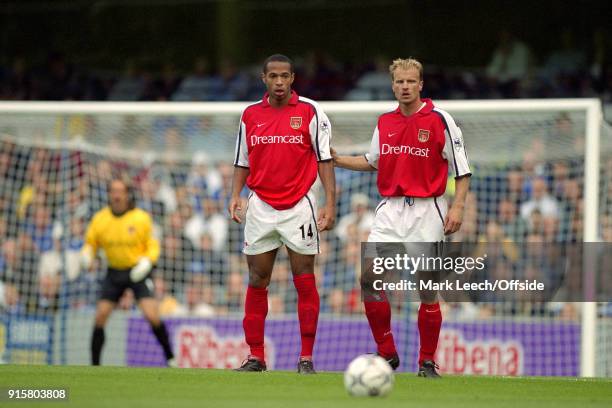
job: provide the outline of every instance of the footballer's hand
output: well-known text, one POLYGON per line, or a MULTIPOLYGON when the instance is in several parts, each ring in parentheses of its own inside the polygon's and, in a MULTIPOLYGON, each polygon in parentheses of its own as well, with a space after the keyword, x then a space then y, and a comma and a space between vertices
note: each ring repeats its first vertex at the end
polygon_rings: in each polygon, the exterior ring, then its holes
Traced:
POLYGON ((335 164, 338 159, 338 155, 335 149, 330 147, 330 151, 332 159, 335 164))
POLYGON ((242 203, 240 197, 236 197, 238 198, 233 198, 231 199, 229 204, 228 209, 231 219, 235 221, 237 223, 241 223, 242 221, 241 216, 240 216, 242 212, 242 203))
POLYGON ((318 218, 317 223, 317 228, 319 232, 332 229, 335 223, 335 211, 334 207, 330 208, 325 207, 324 209, 320 209, 318 218))
POLYGON ((130 277, 131 281, 136 283, 141 281, 148 275, 152 268, 152 263, 150 259, 146 257, 142 257, 136 265, 131 269, 130 273, 130 277))
POLYGON ((463 210, 455 207, 451 207, 448 212, 445 218, 444 225, 444 234, 449 235, 459 230, 461 226, 463 218, 463 210))

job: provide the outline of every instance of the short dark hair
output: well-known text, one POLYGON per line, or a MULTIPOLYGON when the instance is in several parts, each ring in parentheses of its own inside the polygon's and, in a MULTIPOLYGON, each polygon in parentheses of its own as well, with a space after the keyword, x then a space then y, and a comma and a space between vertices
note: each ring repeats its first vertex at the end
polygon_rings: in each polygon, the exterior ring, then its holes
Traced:
POLYGON ((288 57, 282 54, 274 54, 265 59, 265 60, 263 64, 263 74, 267 73, 268 64, 271 62, 281 62, 288 63, 290 66, 290 72, 294 74, 294 64, 292 60, 288 57))
MULTIPOLYGON (((109 193, 111 189, 112 184, 117 181, 122 183, 124 186, 128 195, 128 209, 131 210, 135 208, 136 204, 136 199, 134 186, 132 184, 127 178, 119 177, 114 177, 108 182, 107 187, 107 193, 109 193)), ((108 197, 108 198, 110 202, 110 197, 108 197)))

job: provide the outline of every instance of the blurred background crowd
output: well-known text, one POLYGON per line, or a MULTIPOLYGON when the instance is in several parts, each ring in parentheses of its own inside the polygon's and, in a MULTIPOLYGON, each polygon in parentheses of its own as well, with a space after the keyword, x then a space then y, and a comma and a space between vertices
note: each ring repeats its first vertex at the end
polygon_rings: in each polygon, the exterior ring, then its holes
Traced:
MULTIPOLYGON (((612 44, 608 2, 588 0, 568 8, 552 0, 536 2, 494 2, 475 0, 464 8, 451 1, 421 2, 397 0, 284 1, 224 0, 143 1, 139 0, 5 1, 0 8, 0 99, 22 101, 250 101, 262 98, 261 61, 271 53, 284 52, 295 60, 297 92, 315 100, 392 100, 388 67, 393 58, 413 56, 425 64, 423 96, 438 99, 542 98, 599 97, 609 110, 612 102, 612 44)), ((53 132, 96 142, 100 150, 74 148, 63 150, 33 144, 37 133, 19 134, 3 127, 0 142, 0 308, 11 312, 51 312, 60 308, 93 308, 105 262, 100 261, 95 274, 80 273, 77 259, 86 226, 94 212, 106 205, 106 184, 113 176, 124 175, 134 182, 138 205, 152 213, 163 250, 154 275, 163 314, 195 313, 204 316, 241 311, 245 291, 246 263, 241 253, 242 227, 229 221, 225 211, 233 169, 230 162, 219 161, 217 152, 233 149, 233 135, 211 117, 159 117, 143 129, 131 115, 110 124, 98 122, 94 116, 81 115, 56 124, 53 132), (133 152, 157 151, 158 158, 124 156, 126 139, 133 152), (194 153, 187 160, 171 153, 178 148, 194 153)), ((453 239, 467 241, 577 242, 582 241, 584 158, 583 135, 573 128, 569 116, 561 115, 544 139, 535 139, 523 158, 504 164, 476 164, 462 229, 453 239), (553 148, 564 149, 567 156, 553 160, 548 154, 553 148)), ((337 171, 339 203, 336 229, 321 236, 321 251, 316 267, 322 298, 322 310, 331 313, 359 313, 361 306, 356 281, 360 267, 360 243, 367 237, 378 199, 374 174, 337 171)), ((270 314, 295 311, 295 295, 285 254, 280 253, 270 291, 270 314)), ((602 157, 600 238, 612 242, 612 158, 602 157)), ((576 309, 566 303, 561 310, 538 311, 576 318, 576 309)), ((128 292, 119 305, 125 309, 133 308, 133 298, 128 292)), ((496 313, 483 306, 469 312, 465 303, 460 313, 496 313)), ((528 308, 515 313, 536 313, 528 308)))
MULTIPOLYGON (((164 158, 150 162, 75 150, 71 151, 28 147, 5 141, 0 143, 0 279, 1 287, 0 307, 13 312, 53 311, 60 307, 91 308, 96 302, 100 279, 105 271, 103 259, 99 262, 95 274, 79 271, 78 257, 86 226, 93 214, 107 204, 106 187, 112 177, 126 176, 134 183, 138 206, 150 212, 155 222, 155 233, 161 243, 161 256, 155 268, 155 287, 164 314, 196 314, 205 316, 241 311, 245 290, 247 265, 242 254, 243 226, 230 221, 226 212, 233 168, 230 162, 212 160, 203 152, 195 153, 190 162, 164 158)), ((520 164, 479 166, 475 169, 461 231, 452 237, 452 241, 481 242, 576 243, 582 240, 584 202, 582 186, 584 162, 579 159, 542 160, 528 153, 520 164)), ((379 199, 375 183, 376 173, 358 173, 337 169, 338 211, 336 229, 321 235, 321 254, 317 257, 316 268, 322 299, 322 310, 331 313, 359 313, 361 305, 357 281, 361 266, 361 242, 366 240, 374 218, 374 209, 379 199)), ((295 312, 296 302, 286 252, 280 251, 270 290, 270 314, 295 312)), ((612 158, 602 164, 600 237, 603 241, 612 242, 612 158)), ((129 309, 135 306, 130 292, 121 300, 120 307, 129 309)), ((567 318, 576 318, 573 305, 563 305, 567 318)), ((495 308, 482 308, 468 313, 494 313, 495 308)), ((518 308, 517 313, 535 313, 531 308, 518 308)), ((451 180, 447 194, 452 200, 453 184, 451 180)), ((558 313, 562 310, 547 310, 538 313, 558 313)), ((531 149, 537 149, 537 139, 531 149)))
POLYGON ((475 0, 467 7, 458 7, 455 2, 444 0, 423 3, 409 0, 340 0, 333 2, 317 0, 288 1, 282 0, 192 0, 170 1, 111 0, 101 1, 75 0, 5 1, 0 13, 0 99, 19 100, 243 101, 261 98, 260 64, 267 56, 280 51, 295 60, 297 75, 295 86, 298 92, 316 100, 365 100, 390 99, 388 67, 393 58, 413 56, 425 65, 425 95, 436 99, 587 97, 598 96, 605 102, 612 102, 612 41, 609 20, 612 8, 607 2, 583 0, 578 7, 564 7, 554 0, 491 3, 485 0, 475 0))
MULTIPOLYGON (((32 64, 23 56, 17 55, 0 66, 0 99, 13 100, 98 100, 121 101, 244 101, 260 99, 264 90, 260 78, 261 64, 241 65, 227 57, 217 61, 205 56, 196 57, 191 66, 181 69, 171 60, 159 60, 147 63, 133 59, 127 61, 122 71, 112 71, 75 63, 66 52, 52 51, 39 64, 32 64)), ((498 33, 499 40, 485 66, 475 67, 445 66, 425 61, 424 95, 437 99, 546 98, 599 97, 606 102, 612 102, 612 44, 605 29, 599 28, 593 32, 591 43, 579 44, 573 31, 568 28, 560 33, 558 46, 543 55, 536 55, 527 43, 510 31, 504 30, 498 33)), ((296 61, 296 76, 295 89, 301 94, 317 100, 392 100, 388 68, 391 60, 401 55, 382 55, 348 63, 325 51, 310 51, 304 54, 290 55, 296 61)))

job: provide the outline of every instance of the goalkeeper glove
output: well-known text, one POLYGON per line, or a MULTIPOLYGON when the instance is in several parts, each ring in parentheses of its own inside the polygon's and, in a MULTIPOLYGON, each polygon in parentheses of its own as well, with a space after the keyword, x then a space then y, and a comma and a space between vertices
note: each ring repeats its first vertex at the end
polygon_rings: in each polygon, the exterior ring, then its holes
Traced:
POLYGON ((80 253, 79 260, 80 265, 82 269, 86 271, 90 270, 91 267, 93 262, 94 256, 93 251, 90 245, 84 245, 80 253))
POLYGON ((130 279, 135 283, 140 281, 144 279, 148 275, 151 270, 153 265, 149 258, 143 256, 136 265, 131 269, 130 274, 130 279))

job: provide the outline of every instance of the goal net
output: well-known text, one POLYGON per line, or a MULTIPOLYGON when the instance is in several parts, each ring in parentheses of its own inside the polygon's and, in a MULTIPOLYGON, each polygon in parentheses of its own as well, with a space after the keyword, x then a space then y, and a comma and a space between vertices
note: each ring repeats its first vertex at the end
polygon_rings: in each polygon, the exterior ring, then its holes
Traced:
MULTIPOLYGON (((93 317, 106 262, 101 255, 93 273, 79 271, 78 255, 86 226, 93 214, 107 204, 106 184, 114 176, 127 176, 136 187, 137 205, 152 214, 162 253, 154 273, 155 291, 180 367, 235 368, 248 353, 242 330, 242 313, 248 273, 242 252, 243 228, 227 218, 237 122, 245 103, 0 103, 0 359, 8 363, 88 364, 93 317)), ((612 133, 602 120, 598 100, 522 100, 518 101, 442 101, 436 104, 451 113, 462 129, 473 172, 462 229, 451 238, 455 242, 531 242, 576 243, 612 240, 612 133)), ((587 375, 610 376, 612 372, 612 303, 552 301, 543 303, 473 301, 443 304, 444 321, 436 359, 443 373, 514 375, 587 375)), ((376 187, 376 173, 360 173, 337 169, 337 228, 321 235, 321 255, 317 256, 316 271, 321 301, 321 314, 314 357, 319 370, 343 370, 354 356, 376 350, 363 312, 358 284, 361 242, 366 240, 379 196, 376 187)), ((266 352, 269 368, 294 370, 300 344, 295 295, 286 253, 280 250, 269 290, 269 312, 266 327, 266 352)), ((106 328, 102 364, 153 366, 165 364, 162 352, 129 291, 124 294, 106 328)), ((334 102, 321 104, 333 123, 332 145, 342 154, 363 154, 368 148, 377 115, 394 108, 394 102, 334 102)), ((402 370, 415 371, 418 348, 416 302, 394 302, 394 331, 402 359, 402 370)), ((450 179, 446 193, 452 201, 454 181, 450 179)))

